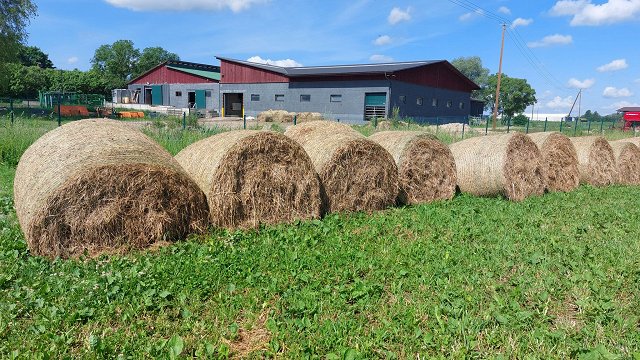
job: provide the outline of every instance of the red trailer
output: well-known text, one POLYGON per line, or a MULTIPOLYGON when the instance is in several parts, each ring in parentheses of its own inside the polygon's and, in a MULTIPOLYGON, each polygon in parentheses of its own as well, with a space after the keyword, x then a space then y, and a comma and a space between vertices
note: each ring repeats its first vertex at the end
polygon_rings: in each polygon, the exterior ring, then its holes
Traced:
POLYGON ((623 116, 624 121, 625 121, 624 125, 623 130, 626 131, 632 128, 636 128, 640 129, 640 112, 625 112, 623 116))

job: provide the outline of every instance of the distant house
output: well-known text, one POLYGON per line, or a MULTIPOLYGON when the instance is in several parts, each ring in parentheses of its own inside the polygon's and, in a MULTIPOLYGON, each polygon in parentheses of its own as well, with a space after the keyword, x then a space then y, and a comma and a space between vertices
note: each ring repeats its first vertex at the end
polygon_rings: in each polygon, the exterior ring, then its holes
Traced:
POLYGON ((128 89, 131 97, 129 102, 139 104, 173 106, 179 108, 187 108, 219 110, 219 95, 220 67, 216 66, 182 61, 167 61, 160 64, 132 80, 128 84, 128 89))
POLYGON ((268 109, 281 109, 294 112, 318 112, 329 118, 350 122, 362 122, 373 118, 391 117, 395 113, 403 117, 410 117, 419 122, 457 122, 466 120, 473 110, 477 112, 478 103, 472 107, 471 92, 480 88, 448 62, 443 60, 431 61, 399 62, 380 64, 320 66, 302 67, 282 67, 220 57, 216 57, 220 60, 221 77, 220 81, 221 109, 225 116, 256 115, 268 109))

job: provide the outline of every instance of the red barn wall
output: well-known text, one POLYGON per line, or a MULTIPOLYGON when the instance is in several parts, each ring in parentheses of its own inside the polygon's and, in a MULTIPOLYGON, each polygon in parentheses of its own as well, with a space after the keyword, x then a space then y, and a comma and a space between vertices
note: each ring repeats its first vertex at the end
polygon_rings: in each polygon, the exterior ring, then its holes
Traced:
POLYGON ((438 88, 442 88, 459 91, 470 92, 474 89, 471 84, 459 76, 446 65, 443 63, 437 63, 420 67, 405 70, 395 73, 396 77, 395 79, 400 81, 438 88))
POLYGON ((278 73, 256 68, 253 67, 221 60, 221 83, 235 84, 246 83, 282 83, 289 82, 289 78, 283 75, 278 73))
POLYGON ((146 84, 147 82, 150 84, 185 84, 208 83, 217 83, 217 81, 201 77, 196 76, 171 69, 166 66, 162 66, 135 80, 135 84, 146 84))

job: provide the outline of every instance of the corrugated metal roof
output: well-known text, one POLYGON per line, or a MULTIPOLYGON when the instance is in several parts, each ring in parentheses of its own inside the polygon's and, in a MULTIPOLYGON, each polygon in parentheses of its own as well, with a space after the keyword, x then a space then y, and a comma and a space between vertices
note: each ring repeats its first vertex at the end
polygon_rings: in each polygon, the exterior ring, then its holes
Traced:
POLYGON ((446 60, 419 61, 407 62, 401 62, 374 64, 341 65, 323 66, 295 67, 283 67, 240 60, 222 57, 216 57, 221 60, 237 63, 277 73, 291 77, 352 74, 389 73, 442 62, 446 60))
POLYGON ((617 110, 619 112, 640 112, 640 107, 623 107, 617 110))
POLYGON ((217 81, 220 81, 220 72, 211 71, 195 69, 183 67, 166 65, 168 66, 166 67, 173 70, 179 71, 198 76, 206 78, 217 81))

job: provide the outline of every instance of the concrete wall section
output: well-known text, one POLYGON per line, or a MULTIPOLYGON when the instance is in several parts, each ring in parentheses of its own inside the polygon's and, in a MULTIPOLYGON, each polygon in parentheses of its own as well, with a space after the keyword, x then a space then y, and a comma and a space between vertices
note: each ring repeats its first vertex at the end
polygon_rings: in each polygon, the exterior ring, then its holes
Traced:
POLYGON ((410 117, 414 121, 421 123, 437 123, 462 122, 467 120, 470 113, 470 93, 466 92, 424 86, 398 81, 392 81, 390 108, 398 107, 400 117, 410 117), (434 98, 436 103, 434 107, 434 98), (450 106, 446 105, 450 102, 450 106))
POLYGON ((246 116, 257 116, 260 112, 271 109, 280 109, 292 112, 319 112, 326 118, 352 123, 364 123, 364 102, 366 93, 388 93, 389 87, 389 81, 335 81, 325 82, 319 81, 315 82, 268 83, 256 84, 221 84, 221 93, 236 92, 243 93, 245 112, 246 116), (285 95, 280 97, 276 101, 276 95, 285 95), (259 101, 255 96, 259 96, 259 101))
MULTIPOLYGON (((218 111, 220 107, 219 98, 220 85, 217 83, 202 83, 198 84, 162 84, 163 98, 163 106, 173 106, 177 108, 188 108, 188 93, 198 90, 204 90, 209 92, 209 96, 205 96, 206 105, 206 109, 218 111), (180 97, 176 94, 180 92, 180 97)), ((145 103, 145 93, 144 89, 149 86, 143 84, 132 84, 127 87, 133 92, 138 89, 141 89, 138 103, 143 104, 145 103)))

